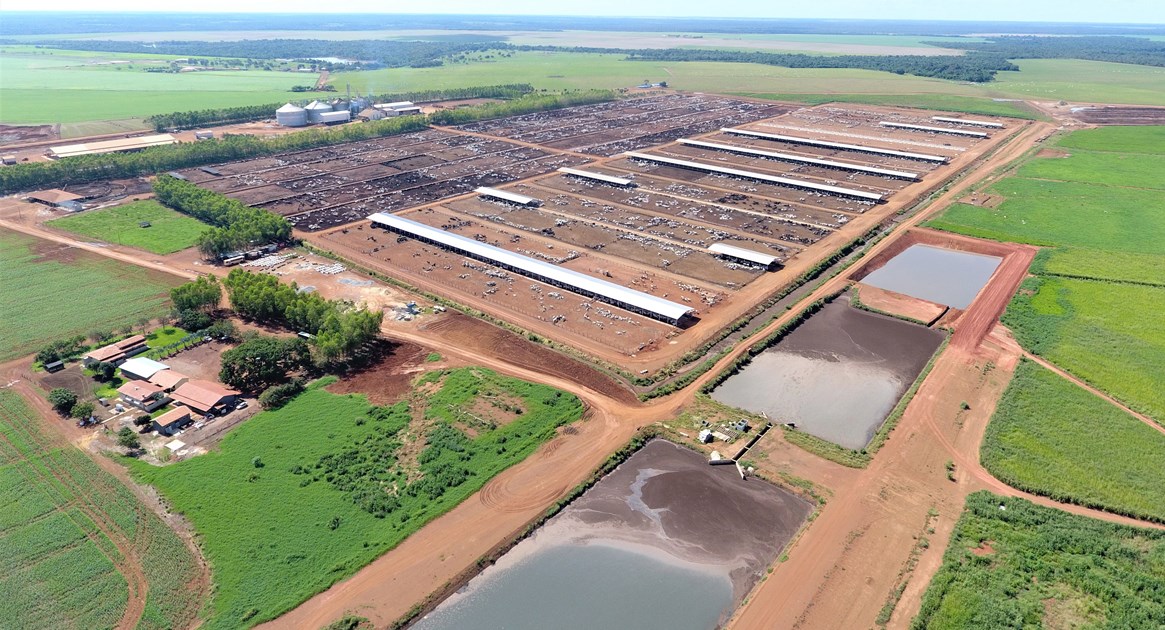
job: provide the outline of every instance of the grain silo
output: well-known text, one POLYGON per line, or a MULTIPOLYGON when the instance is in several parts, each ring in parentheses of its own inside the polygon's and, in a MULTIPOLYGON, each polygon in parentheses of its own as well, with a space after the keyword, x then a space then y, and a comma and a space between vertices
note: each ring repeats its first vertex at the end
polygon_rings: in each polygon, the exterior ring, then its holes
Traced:
POLYGON ((308 123, 317 123, 321 122, 320 116, 321 114, 333 111, 332 106, 326 103, 322 103, 318 101, 313 101, 305 107, 308 123))
POLYGON ((279 125, 289 127, 301 127, 307 125, 307 113, 305 109, 289 103, 276 110, 276 120, 279 125))

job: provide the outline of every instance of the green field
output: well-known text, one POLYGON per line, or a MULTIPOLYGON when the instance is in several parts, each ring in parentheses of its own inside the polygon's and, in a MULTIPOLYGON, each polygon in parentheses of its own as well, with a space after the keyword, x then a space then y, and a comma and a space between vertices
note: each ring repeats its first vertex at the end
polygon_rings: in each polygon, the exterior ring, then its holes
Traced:
POLYGON ((942 564, 924 596, 921 608, 911 627, 918 630, 960 630, 972 628, 1158 628, 1165 616, 1165 532, 1112 524, 1035 505, 1021 499, 1005 498, 981 491, 968 496, 966 510, 956 526, 942 564))
POLYGON ((1069 149, 1079 149, 1095 151, 1110 151, 1122 153, 1157 154, 1165 154, 1165 126, 1121 126, 1119 127, 1105 127, 1076 131, 1060 138, 1055 145, 1069 149))
POLYGON ((1165 423, 1165 326, 1159 325, 1165 309, 1165 287, 1158 287, 1048 276, 1037 276, 1026 281, 1001 319, 1013 332, 1023 347, 1113 395, 1132 408, 1165 423))
POLYGON ((0 507, 0 612, 8 628, 112 628, 119 622, 127 602, 127 582, 113 565, 125 557, 77 505, 82 502, 104 515, 131 546, 141 563, 148 585, 146 608, 136 628, 147 630, 190 626, 196 619, 202 602, 188 584, 198 575, 194 556, 177 535, 152 513, 127 488, 72 446, 56 446, 40 429, 38 419, 18 395, 0 389, 0 507))
POLYGON ((33 353, 48 342, 64 337, 83 335, 96 329, 107 330, 164 314, 168 309, 169 289, 181 283, 179 278, 145 269, 58 244, 11 232, 0 231, 0 266, 4 271, 4 280, 0 285, 0 362, 33 353))
POLYGON ((1161 190, 1165 189, 1165 155, 1159 155, 1073 149, 1068 157, 1035 158, 1019 169, 1018 176, 1028 178, 1091 183, 1113 186, 1161 190))
POLYGON ((1010 101, 998 101, 980 97, 936 94, 796 94, 747 93, 736 93, 740 96, 804 103, 812 105, 833 102, 857 103, 904 107, 909 107, 995 116, 1000 116, 1039 120, 1045 117, 1022 102, 1010 101))
POLYGON ((1116 407, 1031 361, 1024 361, 1019 367, 988 426, 981 453, 982 464, 995 476, 1011 486, 1064 501, 1165 523, 1165 448, 1165 436, 1116 407))
POLYGON ((1073 275, 1110 278, 1134 281, 1150 281, 1161 276, 1162 259, 1165 255, 1165 204, 1159 191, 1084 183, 1025 179, 1012 177, 995 184, 989 192, 1003 196, 1006 200, 995 209, 957 203, 926 225, 939 229, 995 240, 1026 243, 1044 246, 1074 248, 1098 252, 1097 257, 1075 257, 1073 275), (1109 252, 1143 255, 1135 259, 1144 263, 1121 270, 1113 268, 1106 257, 1109 252))
POLYGON ((47 49, 33 53, 26 47, 4 47, 0 52, 0 76, 4 76, 4 88, 0 93, 0 122, 15 124, 44 124, 141 118, 153 114, 209 108, 271 103, 299 96, 288 91, 292 85, 315 83, 316 74, 261 70, 198 72, 174 74, 144 72, 145 68, 167 65, 173 56, 83 53, 47 49))
POLYGON ((94 238, 100 241, 130 246, 159 254, 168 254, 194 246, 197 242, 199 235, 208 229, 207 225, 163 206, 156 201, 145 200, 105 209, 88 211, 51 221, 50 226, 73 233, 94 238), (140 222, 148 222, 152 225, 147 228, 140 227, 140 222))
POLYGON ((281 409, 261 413, 230 433, 217 451, 161 469, 133 461, 133 474, 157 487, 175 508, 192 521, 214 570, 216 593, 206 628, 238 628, 271 619, 349 575, 473 493, 497 473, 526 457, 561 425, 579 419, 583 408, 577 398, 552 389, 499 376, 485 369, 467 368, 450 372, 432 372, 416 386, 410 400, 388 407, 371 407, 361 395, 335 395, 313 387, 281 409))

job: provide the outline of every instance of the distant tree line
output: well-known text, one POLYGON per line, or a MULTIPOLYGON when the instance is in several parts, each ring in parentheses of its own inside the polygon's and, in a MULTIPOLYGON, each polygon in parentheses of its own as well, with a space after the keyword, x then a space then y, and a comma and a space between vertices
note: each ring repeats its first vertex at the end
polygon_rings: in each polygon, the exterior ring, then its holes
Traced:
POLYGON ((292 330, 313 334, 314 359, 321 366, 349 358, 358 348, 378 335, 383 316, 383 312, 357 308, 349 302, 327 300, 313 292, 301 292, 295 283, 283 284, 275 276, 253 273, 240 269, 233 269, 224 281, 232 307, 239 315, 260 322, 282 325, 292 330))
POLYGON ((265 210, 250 207, 235 199, 168 175, 161 175, 154 181, 154 191, 159 202, 180 212, 186 214, 212 226, 198 238, 198 247, 203 255, 209 257, 220 257, 229 252, 245 249, 273 242, 287 241, 291 238, 292 228, 285 218, 265 210))
POLYGON ((567 48, 548 46, 523 46, 518 49, 533 50, 618 54, 623 54, 631 61, 688 62, 692 61, 709 62, 752 63, 792 68, 842 68, 863 69, 960 81, 985 82, 993 80, 996 71, 1019 69, 1005 57, 994 53, 977 52, 960 55, 839 55, 834 56, 737 50, 667 49, 613 49, 582 47, 567 48))
POLYGON ((995 38, 987 42, 927 42, 936 45, 1001 56, 1010 59, 1062 59, 1066 58, 1165 67, 1165 41, 1156 41, 1140 37, 1104 36, 1049 37, 1031 36, 1008 36, 995 38))
MULTIPOLYGON (((281 103, 223 108, 216 108, 156 115, 147 118, 146 122, 159 131, 171 129, 187 129, 205 126, 234 124, 272 118, 276 109, 285 103, 281 103)), ((534 91, 533 87, 528 84, 497 85, 435 90, 416 91, 376 95, 367 97, 374 102, 412 101, 421 102, 457 99, 486 98, 515 99, 534 91)))
POLYGON ((333 145, 342 143, 417 131, 427 128, 429 124, 457 124, 496 117, 522 114, 593 102, 614 100, 617 96, 611 91, 587 91, 561 95, 533 94, 502 104, 490 104, 434 113, 431 117, 413 116, 396 117, 365 123, 313 129, 266 138, 247 135, 230 135, 217 139, 149 148, 138 152, 77 156, 46 162, 25 162, 0 169, 0 195, 23 191, 82 183, 155 174, 179 169, 333 145))

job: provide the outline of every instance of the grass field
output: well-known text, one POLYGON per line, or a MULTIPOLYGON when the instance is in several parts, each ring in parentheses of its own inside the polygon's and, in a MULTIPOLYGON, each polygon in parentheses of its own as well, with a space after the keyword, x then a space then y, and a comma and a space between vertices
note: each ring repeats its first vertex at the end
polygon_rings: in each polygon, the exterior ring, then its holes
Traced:
POLYGON ((0 362, 33 353, 50 341, 69 336, 86 334, 95 329, 109 330, 126 324, 132 324, 144 317, 155 317, 167 311, 169 289, 182 282, 179 278, 147 270, 61 245, 10 232, 0 231, 0 268, 4 269, 4 280, 0 285, 0 362))
POLYGON ((1165 522, 1165 470, 1165 437, 1123 411, 1033 362, 1025 360, 1018 368, 988 427, 982 447, 981 461, 993 475, 1011 486, 1064 501, 1107 510, 1131 516, 1165 522))
POLYGON ((1060 138, 1056 145, 1069 149, 1079 149, 1095 151, 1111 151, 1120 153, 1165 154, 1165 126, 1123 126, 1119 127, 1106 127, 1076 131, 1060 138))
POLYGON ((280 410, 261 413, 230 433, 215 452, 160 469, 133 461, 134 475, 156 486, 195 525, 214 571, 216 591, 206 628, 238 628, 272 618, 354 572, 472 494, 497 473, 527 456, 542 442, 553 436, 555 427, 579 419, 582 409, 578 399, 552 389, 499 376, 487 370, 467 368, 446 373, 434 372, 415 388, 410 400, 390 407, 371 407, 361 395, 335 395, 313 387, 280 410))
POLYGON ((113 628, 121 617, 127 602, 127 583, 114 565, 125 558, 79 506, 103 515, 132 546, 139 558, 149 586, 145 611, 136 628, 148 630, 189 626, 196 619, 201 603, 188 586, 198 573, 194 556, 177 535, 145 507, 126 487, 73 447, 52 442, 41 430, 33 411, 13 392, 0 390, 0 513, 0 616, 10 628, 113 628))
POLYGON ((794 93, 778 94, 745 92, 737 95, 758 98, 805 103, 812 105, 831 102, 859 103, 881 105, 922 108, 943 111, 950 111, 984 115, 1003 116, 1027 119, 1044 119, 1043 115, 1021 102, 992 100, 988 98, 938 94, 800 94, 794 93))
POLYGON ((1076 182, 1085 182, 1113 186, 1161 190, 1165 189, 1165 155, 1107 152, 1072 149, 1068 157, 1035 158, 1024 165, 1017 174, 1021 177, 1076 182))
POLYGON ((1165 326, 1160 325, 1161 313, 1165 313, 1165 287, 1158 287, 1048 276, 1039 276, 1026 280, 1001 319, 1012 330, 1022 346, 1111 394, 1132 408, 1165 423, 1165 326))
POLYGON ((194 219, 176 212, 152 200, 130 202, 124 205, 76 214, 52 221, 50 226, 101 241, 135 247, 159 254, 168 254, 194 246, 198 238, 209 226, 194 219), (140 227, 140 222, 149 222, 152 227, 144 228, 140 227))
POLYGON ((276 71, 234 71, 178 73, 147 73, 144 68, 168 64, 172 57, 111 54, 48 50, 30 53, 25 46, 0 48, 0 76, 4 76, 4 88, 0 93, 0 122, 14 124, 43 124, 139 118, 153 114, 209 108, 271 103, 297 96, 287 90, 298 84, 314 84, 317 75, 276 71), (130 61, 116 64, 112 61, 130 61))
POLYGON ((920 613, 912 622, 912 629, 952 630, 970 628, 1156 628, 1165 617, 1165 589, 1160 588, 1165 570, 1165 532, 1132 528, 1091 519, 980 491, 968 496, 966 510, 958 522, 941 566, 924 596, 920 613))

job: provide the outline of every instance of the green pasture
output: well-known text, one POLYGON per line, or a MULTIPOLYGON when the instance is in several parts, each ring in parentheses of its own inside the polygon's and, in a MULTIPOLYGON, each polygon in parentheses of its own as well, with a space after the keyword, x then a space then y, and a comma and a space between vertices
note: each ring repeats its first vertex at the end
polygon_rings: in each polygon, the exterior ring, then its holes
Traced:
POLYGON ((833 102, 858 103, 902 107, 907 107, 993 116, 1000 116, 1027 119, 1044 119, 1044 116, 1022 102, 1005 100, 994 100, 982 97, 936 94, 844 94, 756 93, 734 93, 739 96, 803 103, 811 105, 833 102))
POLYGON ((88 211, 54 220, 49 223, 52 227, 105 242, 135 247, 159 254, 168 254, 194 246, 198 238, 209 226, 194 219, 171 210, 152 200, 144 200, 104 209, 88 211), (150 227, 139 227, 142 222, 150 222, 150 227))
POLYGON ((960 630, 972 628, 1156 628, 1165 617, 1165 589, 1160 588, 1165 571, 1165 532, 1109 523, 1040 506, 1018 498, 1006 498, 982 491, 971 494, 953 533, 942 564, 923 597, 920 612, 910 625, 913 630, 960 630))
POLYGON ((1018 170, 1019 177, 1093 183, 1111 186, 1165 190, 1165 154, 1122 153, 1111 151, 1092 151, 1081 149, 1072 149, 1067 157, 1035 157, 1018 170))
POLYGON ((1165 155, 1165 126, 1109 126, 1091 129, 1079 130, 1063 136, 1056 142, 1057 146, 1069 149, 1079 149, 1093 151, 1106 151, 1122 153, 1131 153, 1165 155))
POLYGON ((167 312, 169 288, 180 283, 180 279, 47 241, 0 230, 0 264, 4 280, 0 284, 0 362, 33 353, 48 342, 66 337, 85 334, 96 329, 108 330, 167 312))
POLYGON ((1026 360, 1020 364, 989 425, 982 446, 982 463, 994 476, 1014 487, 1064 501, 1165 523, 1165 468, 1159 464, 1165 460, 1165 436, 1113 405, 1033 362, 1026 360))
POLYGON ((1026 280, 1001 319, 1015 334, 1022 346, 1116 397, 1132 408, 1148 415, 1165 425, 1165 326, 1156 325, 1165 311, 1165 287, 1161 287, 1050 276, 1038 276, 1026 280))
POLYGON ((191 520, 214 571, 215 594, 206 628, 238 628, 271 619, 351 574, 469 496, 500 471, 521 460, 554 434, 556 427, 581 417, 581 403, 574 397, 552 389, 504 377, 481 368, 430 373, 410 400, 388 407, 372 407, 362 395, 335 395, 312 387, 281 409, 260 413, 230 433, 215 452, 159 469, 134 460, 131 471, 141 480, 155 485, 173 507, 191 520), (516 408, 521 412, 507 423, 498 425, 493 419, 516 408))

